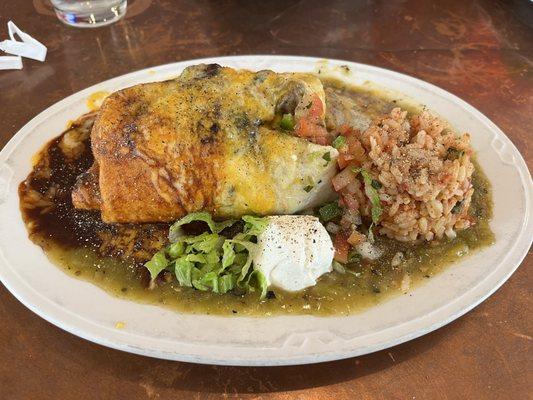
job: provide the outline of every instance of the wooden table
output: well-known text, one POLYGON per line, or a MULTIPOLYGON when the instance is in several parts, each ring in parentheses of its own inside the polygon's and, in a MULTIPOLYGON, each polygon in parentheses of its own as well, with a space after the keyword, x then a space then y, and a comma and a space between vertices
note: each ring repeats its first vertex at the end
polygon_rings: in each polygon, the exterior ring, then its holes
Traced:
MULTIPOLYGON (((533 157, 530 141, 533 136, 533 29, 527 26, 526 10, 517 11, 515 3, 499 1, 459 1, 435 2, 411 0, 366 2, 332 1, 165 1, 131 0, 127 18, 112 26, 91 30, 68 28, 56 20, 45 0, 2 1, 0 7, 0 41, 7 37, 6 23, 10 18, 49 47, 45 64, 26 59, 22 71, 0 71, 0 147, 31 118, 64 97, 103 80, 149 66, 200 57, 239 54, 291 54, 346 59, 393 69, 435 83, 471 103, 499 125, 520 149, 531 169, 533 157)), ((489 299, 464 317, 429 335, 393 348, 362 357, 316 365, 274 368, 243 368, 206 366, 157 360, 108 349, 75 337, 42 320, 19 303, 4 287, 0 287, 0 394, 1 399, 176 399, 181 398, 376 399, 525 399, 533 393, 531 294, 533 257, 529 256, 509 281, 489 299)))

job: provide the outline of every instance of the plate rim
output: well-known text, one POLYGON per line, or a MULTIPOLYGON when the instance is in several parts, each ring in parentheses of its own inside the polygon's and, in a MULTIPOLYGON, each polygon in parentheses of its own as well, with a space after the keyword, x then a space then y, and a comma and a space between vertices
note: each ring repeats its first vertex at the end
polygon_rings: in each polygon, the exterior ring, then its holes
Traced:
MULTIPOLYGON (((478 305, 495 292, 514 272, 523 261, 531 244, 517 242, 513 250, 499 265, 511 263, 512 267, 492 283, 486 278, 459 298, 463 299, 467 295, 476 299, 448 314, 448 318, 441 318, 436 322, 414 332, 409 332, 393 340, 389 340, 366 348, 340 354, 333 352, 310 354, 282 359, 271 360, 267 357, 263 359, 219 359, 172 353, 159 353, 142 348, 129 346, 101 337, 96 336, 54 317, 31 302, 5 279, 3 271, 0 267, 0 280, 15 297, 28 308, 42 318, 64 330, 95 343, 120 350, 147 356, 173 360, 222 365, 291 365, 330 361, 375 352, 417 338, 443 326, 460 317, 478 305), (481 291, 483 295, 475 295, 476 291, 481 291), (488 290, 480 287, 489 286, 488 290)), ((500 138, 504 138, 516 158, 516 162, 524 190, 526 210, 519 236, 523 236, 524 232, 533 232, 533 227, 530 216, 532 189, 530 172, 522 156, 514 144, 496 124, 470 104, 453 94, 435 85, 412 76, 388 69, 346 60, 319 58, 315 57, 284 55, 240 55, 236 56, 211 57, 187 60, 158 65, 131 72, 102 81, 72 94, 46 108, 24 125, 6 144, 0 152, 0 160, 8 158, 22 140, 41 123, 60 111, 76 97, 92 93, 100 86, 108 84, 116 80, 125 80, 138 74, 175 65, 180 68, 184 64, 191 64, 205 62, 221 62, 235 60, 249 59, 251 63, 266 58, 281 61, 299 61, 303 60, 317 62, 325 60, 336 65, 348 64, 358 68, 388 75, 394 78, 405 80, 440 94, 457 104, 468 113, 477 117, 479 121, 489 126, 500 138), (529 175, 529 185, 525 184, 529 175)), ((417 317, 415 321, 419 322, 432 317, 434 312, 417 317)), ((447 303, 434 313, 443 312, 457 301, 447 303)), ((7 263, 0 250, 0 255, 3 265, 7 263)), ((413 323, 412 319, 403 324, 413 323)), ((493 275, 499 270, 495 269, 493 275)))

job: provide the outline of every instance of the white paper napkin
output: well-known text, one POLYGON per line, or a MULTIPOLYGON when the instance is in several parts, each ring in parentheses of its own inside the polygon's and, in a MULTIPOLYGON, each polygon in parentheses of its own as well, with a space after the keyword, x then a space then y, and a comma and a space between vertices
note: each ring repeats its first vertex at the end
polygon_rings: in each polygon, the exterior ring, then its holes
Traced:
POLYGON ((21 57, 17 56, 0 56, 0 70, 21 69, 22 69, 23 66, 21 57))
POLYGON ((22 64, 21 57, 31 58, 42 62, 46 59, 47 50, 46 46, 18 28, 12 21, 9 21, 7 25, 10 39, 0 42, 0 50, 18 57, 8 56, 0 56, 0 69, 22 69, 22 64), (21 39, 17 40, 16 35, 21 39))

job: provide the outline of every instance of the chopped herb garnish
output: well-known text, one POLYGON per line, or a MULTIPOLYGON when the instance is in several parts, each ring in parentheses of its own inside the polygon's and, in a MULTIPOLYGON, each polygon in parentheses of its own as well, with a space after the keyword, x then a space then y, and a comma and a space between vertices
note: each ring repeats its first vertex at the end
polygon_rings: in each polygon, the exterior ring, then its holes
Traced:
POLYGON ((462 210, 463 202, 464 201, 459 201, 452 207, 451 212, 452 214, 456 214, 460 212, 462 210))
POLYGON ((371 184, 373 188, 377 190, 382 188, 382 184, 378 180, 374 179, 373 178, 371 184))
POLYGON ((447 149, 446 155, 446 159, 451 160, 459 159, 460 158, 464 155, 464 151, 456 149, 456 148, 451 147, 447 149))
POLYGON ((324 154, 319 151, 315 151, 308 154, 308 156, 309 160, 315 162, 313 161, 319 160, 319 158, 324 154))
POLYGON ((353 250, 348 254, 348 262, 351 263, 357 263, 361 261, 362 257, 357 251, 353 250))
POLYGON ((314 186, 310 185, 308 185, 304 187, 303 190, 308 193, 312 190, 314 186))
POLYGON ((295 123, 293 115, 289 114, 283 114, 282 119, 281 119, 279 124, 280 128, 286 131, 291 131, 295 128, 295 123))
POLYGON ((324 160, 329 162, 330 160, 331 162, 331 156, 330 152, 326 152, 322 157, 324 160))
POLYGON ((321 218, 323 222, 328 222, 336 218, 342 216, 343 212, 341 208, 338 204, 338 203, 334 201, 335 202, 328 203, 323 206, 319 209, 319 213, 321 218))
POLYGON ((336 137, 332 143, 333 147, 337 149, 339 149, 345 145, 346 143, 346 139, 344 136, 340 135, 336 137))

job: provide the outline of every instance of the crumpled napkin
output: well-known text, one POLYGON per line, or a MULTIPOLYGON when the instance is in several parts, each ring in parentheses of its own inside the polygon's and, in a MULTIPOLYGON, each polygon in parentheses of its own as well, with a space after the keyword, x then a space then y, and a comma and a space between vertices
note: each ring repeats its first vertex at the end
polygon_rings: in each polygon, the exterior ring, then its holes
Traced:
POLYGON ((15 56, 0 56, 0 69, 22 69, 22 62, 21 57, 31 58, 42 62, 45 60, 47 52, 47 47, 26 33, 21 30, 11 21, 7 23, 10 40, 5 40, 0 42, 0 50, 15 56), (21 40, 17 40, 15 35, 17 35, 21 40))
POLYGON ((17 56, 0 56, 0 70, 17 69, 22 69, 23 66, 21 57, 17 56))

